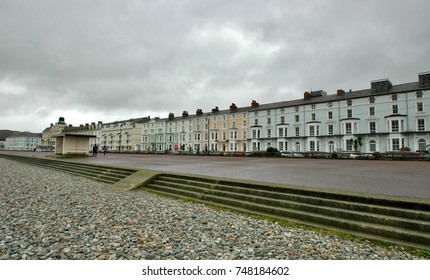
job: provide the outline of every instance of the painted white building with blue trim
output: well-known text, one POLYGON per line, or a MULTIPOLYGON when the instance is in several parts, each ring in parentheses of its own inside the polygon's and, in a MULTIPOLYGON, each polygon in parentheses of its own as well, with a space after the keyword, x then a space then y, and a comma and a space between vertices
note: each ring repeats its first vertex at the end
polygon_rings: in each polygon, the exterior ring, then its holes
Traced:
POLYGON ((387 79, 372 81, 370 89, 346 92, 339 89, 336 94, 329 95, 323 91, 304 92, 304 99, 260 105, 250 110, 250 147, 254 150, 265 150, 269 147, 274 147, 282 151, 310 151, 333 152, 353 151, 357 150, 364 153, 398 151, 405 147, 409 147, 413 151, 419 151, 428 150, 430 142, 429 120, 430 102, 430 72, 419 74, 417 82, 394 85, 387 79), (357 147, 354 143, 357 139, 362 144, 357 147))

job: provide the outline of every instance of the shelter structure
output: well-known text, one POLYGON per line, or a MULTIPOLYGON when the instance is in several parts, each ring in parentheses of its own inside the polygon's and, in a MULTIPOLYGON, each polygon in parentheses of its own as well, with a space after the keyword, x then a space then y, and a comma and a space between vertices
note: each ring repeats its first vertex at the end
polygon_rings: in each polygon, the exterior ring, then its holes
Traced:
POLYGON ((55 138, 55 155, 70 156, 89 156, 89 149, 88 149, 91 138, 95 138, 95 135, 89 135, 73 133, 61 133, 52 137, 55 138))

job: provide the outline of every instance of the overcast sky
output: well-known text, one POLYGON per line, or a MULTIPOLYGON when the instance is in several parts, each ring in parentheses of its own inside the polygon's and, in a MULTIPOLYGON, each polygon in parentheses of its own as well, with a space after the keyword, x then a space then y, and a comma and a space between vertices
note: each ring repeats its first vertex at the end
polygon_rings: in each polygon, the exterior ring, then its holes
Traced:
POLYGON ((232 102, 239 107, 249 106, 253 98, 261 104, 302 98, 305 91, 322 89, 333 95, 338 88, 357 90, 369 88, 371 80, 388 78, 395 84, 417 81, 419 72, 430 71, 430 26, 428 18, 430 1, 426 0, 368 0, 314 0, 280 1, 264 0, 179 0, 175 1, 123 0, 66 0, 0 0, 0 128, 40 132, 63 116, 68 124, 76 125, 100 121, 109 122, 146 116, 166 118, 171 111, 178 117, 184 110, 192 114, 199 108, 206 112, 217 106, 226 110, 232 102))

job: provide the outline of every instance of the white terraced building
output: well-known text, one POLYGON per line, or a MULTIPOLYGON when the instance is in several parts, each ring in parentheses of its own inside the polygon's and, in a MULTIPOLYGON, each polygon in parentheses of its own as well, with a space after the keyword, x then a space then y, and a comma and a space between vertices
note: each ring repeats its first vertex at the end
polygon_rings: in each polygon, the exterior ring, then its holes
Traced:
POLYGON ((36 147, 40 146, 42 142, 42 134, 40 133, 22 132, 14 134, 6 138, 4 145, 4 149, 6 150, 13 151, 31 151, 35 149, 36 149, 36 147))
POLYGON ((250 143, 252 150, 265 150, 269 147, 275 147, 282 151, 314 151, 329 152, 358 151, 364 153, 394 151, 398 151, 405 147, 409 147, 413 151, 421 151, 428 150, 430 142, 429 120, 430 102, 430 72, 418 74, 418 82, 414 82, 397 85, 393 85, 388 79, 372 81, 370 89, 346 92, 338 89, 337 94, 328 95, 323 91, 304 92, 304 99, 262 105, 252 109, 250 113, 250 143), (353 145, 356 138, 362 145, 353 145))
POLYGON ((250 106, 239 108, 233 103, 228 110, 219 110, 217 106, 210 112, 205 113, 200 109, 193 115, 183 112, 182 116, 176 117, 172 113, 165 119, 155 118, 143 124, 141 142, 135 149, 156 152, 170 151, 201 152, 206 151, 233 152, 264 151, 271 147, 284 151, 311 152, 358 152, 365 153, 397 151, 407 147, 414 151, 424 151, 429 149, 430 139, 429 121, 430 101, 430 72, 418 74, 418 81, 404 84, 394 85, 387 79, 370 82, 370 89, 351 91, 338 90, 336 94, 328 95, 324 90, 305 92, 303 99, 259 105, 254 99, 250 106))

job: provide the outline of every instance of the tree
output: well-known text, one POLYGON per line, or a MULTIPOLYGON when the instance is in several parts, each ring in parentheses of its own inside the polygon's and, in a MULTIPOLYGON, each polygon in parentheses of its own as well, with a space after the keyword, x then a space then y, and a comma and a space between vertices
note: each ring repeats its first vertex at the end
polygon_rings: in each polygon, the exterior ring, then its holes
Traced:
POLYGON ((359 137, 355 139, 354 139, 353 143, 354 147, 354 149, 357 153, 358 152, 361 150, 362 143, 362 139, 363 138, 359 137))

